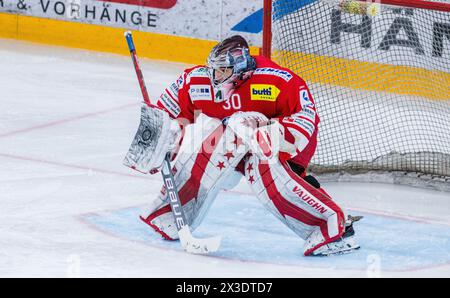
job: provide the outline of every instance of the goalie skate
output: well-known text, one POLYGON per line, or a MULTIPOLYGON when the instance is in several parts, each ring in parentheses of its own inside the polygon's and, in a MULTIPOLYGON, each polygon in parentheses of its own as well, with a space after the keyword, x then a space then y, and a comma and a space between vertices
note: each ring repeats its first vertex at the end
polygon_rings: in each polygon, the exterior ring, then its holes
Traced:
POLYGON ((349 215, 347 220, 346 225, 345 231, 341 238, 333 242, 327 244, 314 251, 312 254, 314 256, 325 256, 338 255, 350 253, 355 250, 359 250, 360 246, 353 237, 355 233, 353 227, 353 223, 358 221, 362 219, 362 216, 358 216, 352 217, 354 216, 349 215))

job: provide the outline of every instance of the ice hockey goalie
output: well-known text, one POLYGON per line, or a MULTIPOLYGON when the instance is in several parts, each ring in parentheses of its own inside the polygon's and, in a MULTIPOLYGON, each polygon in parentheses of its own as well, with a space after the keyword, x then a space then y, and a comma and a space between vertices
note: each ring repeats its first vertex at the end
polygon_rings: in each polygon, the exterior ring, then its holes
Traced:
MULTIPOLYGON (((141 152, 142 157, 127 165, 144 172, 154 172, 159 169, 167 152, 177 156, 173 169, 180 199, 189 224, 193 228, 198 227, 221 188, 232 188, 240 179, 245 178, 255 195, 267 209, 305 241, 303 255, 325 255, 345 253, 360 248, 354 239, 353 220, 346 218, 342 209, 329 196, 314 177, 307 175, 306 170, 316 148, 319 119, 314 100, 305 82, 290 70, 279 66, 267 58, 250 55, 248 44, 243 37, 237 35, 226 39, 213 48, 207 60, 206 66, 197 66, 186 70, 174 83, 167 87, 152 107, 145 107, 146 112, 155 122, 148 136, 154 138, 154 146, 150 152, 141 152), (185 127, 189 124, 191 129, 185 133, 185 127)), ((176 240, 178 236, 173 216, 163 188, 158 199, 151 204, 147 214, 143 214, 142 220, 167 240, 176 240)))

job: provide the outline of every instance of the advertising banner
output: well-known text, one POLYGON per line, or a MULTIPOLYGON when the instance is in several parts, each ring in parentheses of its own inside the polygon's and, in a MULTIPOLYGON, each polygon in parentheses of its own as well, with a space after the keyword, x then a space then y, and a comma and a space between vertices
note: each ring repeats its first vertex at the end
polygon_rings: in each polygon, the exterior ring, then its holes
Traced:
POLYGON ((250 40, 251 45, 261 46, 262 18, 262 0, 256 0, 243 1, 233 0, 102 0, 0 0, 0 12, 52 19, 90 24, 156 33, 209 40, 219 40, 227 36, 238 33, 242 34, 250 40))

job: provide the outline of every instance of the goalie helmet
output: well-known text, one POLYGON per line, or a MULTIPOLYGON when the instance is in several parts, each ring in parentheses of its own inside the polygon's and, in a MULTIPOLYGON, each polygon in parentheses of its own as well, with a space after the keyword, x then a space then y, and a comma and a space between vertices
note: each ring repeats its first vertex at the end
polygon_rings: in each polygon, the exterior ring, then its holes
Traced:
POLYGON ((213 48, 207 60, 208 74, 214 89, 215 99, 216 102, 220 102, 228 99, 236 87, 250 77, 256 68, 256 62, 249 52, 249 47, 247 42, 241 35, 235 35, 224 40, 213 48))

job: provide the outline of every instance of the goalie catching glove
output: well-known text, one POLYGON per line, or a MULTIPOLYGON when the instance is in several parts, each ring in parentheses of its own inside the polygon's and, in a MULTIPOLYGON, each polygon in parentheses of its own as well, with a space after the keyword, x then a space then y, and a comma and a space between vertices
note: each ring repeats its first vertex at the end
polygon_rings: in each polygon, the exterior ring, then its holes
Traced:
POLYGON ((172 120, 167 112, 157 107, 143 104, 141 110, 141 115, 140 124, 137 132, 128 152, 125 157, 124 161, 124 165, 143 173, 154 173, 160 169, 167 153, 172 153, 176 148, 179 142, 181 135, 181 128, 176 120, 172 120))
POLYGON ((269 119, 261 113, 257 112, 235 112, 228 120, 227 124, 242 141, 248 146, 250 151, 258 156, 261 160, 267 160, 279 157, 289 159, 296 154, 296 146, 286 141, 284 136, 285 128, 276 120, 269 119))

